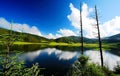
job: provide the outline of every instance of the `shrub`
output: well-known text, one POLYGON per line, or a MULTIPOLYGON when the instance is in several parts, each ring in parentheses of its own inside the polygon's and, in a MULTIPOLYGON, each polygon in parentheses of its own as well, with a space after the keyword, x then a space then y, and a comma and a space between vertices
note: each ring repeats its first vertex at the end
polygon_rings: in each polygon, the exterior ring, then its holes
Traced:
POLYGON ((116 64, 118 65, 114 68, 114 70, 116 74, 120 74, 120 64, 116 64))
POLYGON ((5 64, 7 62, 5 60, 7 59, 1 58, 0 61, 1 59, 0 64, 1 65, 2 65, 0 69, 0 76, 43 76, 38 74, 40 74, 40 70, 39 65, 38 63, 34 64, 33 65, 33 66, 29 68, 24 66, 26 65, 25 64, 23 60, 18 60, 17 58, 19 57, 15 56, 11 56, 13 57, 9 57, 9 61, 7 65, 5 64), (6 67, 7 66, 7 69, 6 67))
POLYGON ((88 63, 89 57, 83 56, 83 55, 78 58, 78 61, 75 62, 72 66, 69 72, 70 75, 71 73, 71 76, 114 76, 112 70, 111 72, 108 68, 104 67, 103 68, 97 64, 92 63, 88 63))

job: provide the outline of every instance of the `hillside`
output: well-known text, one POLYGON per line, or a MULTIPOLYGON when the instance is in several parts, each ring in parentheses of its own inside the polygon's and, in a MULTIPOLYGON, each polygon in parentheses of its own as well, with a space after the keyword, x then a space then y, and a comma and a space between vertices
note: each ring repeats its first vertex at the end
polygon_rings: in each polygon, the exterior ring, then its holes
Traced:
MULTIPOLYGON (((80 37, 76 36, 70 36, 66 37, 63 37, 55 39, 56 42, 64 42, 68 43, 72 42, 77 43, 75 42, 80 42, 80 37)), ((103 43, 113 43, 120 42, 120 34, 116 34, 118 35, 112 35, 114 36, 107 37, 103 39, 102 40, 103 43)), ((83 36, 83 41, 86 43, 97 43, 98 41, 98 39, 92 39, 84 37, 83 36)))
POLYGON ((118 34, 108 37, 104 38, 103 41, 107 43, 116 43, 120 42, 120 34, 118 34))
MULTIPOLYGON (((24 42, 33 42, 37 43, 42 42, 48 42, 53 41, 58 42, 71 43, 76 43, 80 42, 80 37, 78 36, 70 36, 62 37, 55 39, 47 39, 47 38, 35 35, 26 33, 23 33, 22 36, 24 42)), ((120 34, 116 34, 118 35, 112 35, 114 36, 107 37, 103 39, 102 38, 102 42, 107 43, 114 43, 118 42, 119 44, 120 40, 120 34)), ((96 39, 91 39, 84 37, 83 36, 83 41, 86 43, 96 43, 99 41, 96 39)), ((0 29, 0 35, 5 34, 7 34, 11 31, 6 29, 0 28, 0 29)), ((21 33, 13 31, 12 30, 13 33, 18 35, 19 34, 21 33)))
MULTIPOLYGON (((22 36, 23 41, 26 42, 33 42, 37 43, 42 42, 48 42, 49 40, 49 39, 39 36, 31 34, 25 33, 23 33, 22 36)), ((9 34, 10 30, 5 29, 1 28, 0 29, 0 35, 5 34, 9 34)), ((12 30, 13 34, 15 34, 19 35, 21 33, 13 31, 12 30)))
MULTIPOLYGON (((80 37, 78 36, 69 36, 67 37, 63 37, 55 39, 56 42, 65 42, 69 43, 72 42, 76 43, 81 41, 80 37)), ((83 36, 83 41, 87 43, 90 43, 97 42, 97 39, 91 39, 84 37, 83 36)))
POLYGON ((63 42, 67 43, 74 42, 80 42, 80 37, 74 36, 70 36, 66 37, 61 37, 54 40, 57 42, 63 42))

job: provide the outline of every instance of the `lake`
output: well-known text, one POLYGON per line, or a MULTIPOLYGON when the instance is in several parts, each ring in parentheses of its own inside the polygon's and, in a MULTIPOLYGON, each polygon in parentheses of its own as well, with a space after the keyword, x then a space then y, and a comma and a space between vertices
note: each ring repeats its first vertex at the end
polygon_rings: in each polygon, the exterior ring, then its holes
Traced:
MULTIPOLYGON (((29 46, 25 45, 26 46, 20 46, 17 48, 14 47, 14 51, 16 49, 18 49, 25 52, 21 53, 19 57, 23 59, 25 62, 27 67, 28 66, 32 66, 32 64, 39 63, 39 64, 41 68, 46 68, 42 70, 42 73, 46 74, 44 75, 47 76, 51 76, 52 74, 56 76, 61 76, 65 75, 68 71, 70 67, 78 58, 81 54, 80 48, 72 48, 72 51, 71 48, 67 49, 64 47, 49 47, 41 48, 40 46, 30 45, 29 46), (31 47, 35 47, 33 48, 31 50, 31 47)), ((116 66, 119 61, 120 63, 120 57, 119 53, 114 53, 113 51, 109 51, 105 50, 107 51, 103 51, 104 60, 104 64, 110 68, 112 71, 114 67, 115 66, 116 66)), ((92 63, 100 64, 100 55, 99 51, 90 49, 84 49, 84 55, 89 56, 90 59, 89 62, 94 62, 92 63)))

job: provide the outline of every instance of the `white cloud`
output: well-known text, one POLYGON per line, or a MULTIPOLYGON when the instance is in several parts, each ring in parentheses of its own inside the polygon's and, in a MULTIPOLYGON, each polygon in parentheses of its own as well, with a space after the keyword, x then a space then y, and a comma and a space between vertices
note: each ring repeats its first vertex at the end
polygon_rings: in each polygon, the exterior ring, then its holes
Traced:
POLYGON ((51 39, 55 39, 55 36, 51 33, 50 33, 44 37, 47 37, 45 38, 51 39))
POLYGON ((62 37, 62 35, 60 34, 56 34, 56 38, 62 37))
POLYGON ((80 20, 79 15, 80 17, 79 13, 80 13, 78 9, 74 7, 72 3, 70 3, 70 6, 69 6, 71 10, 72 11, 70 15, 67 16, 68 18, 71 22, 74 27, 78 29, 80 28, 79 21, 80 20))
POLYGON ((115 17, 115 18, 109 21, 108 21, 101 25, 100 29, 101 28, 102 37, 103 36, 109 36, 113 35, 118 34, 120 33, 120 17, 118 16, 115 17))
MULTIPOLYGON (((86 37, 93 37, 92 34, 93 31, 91 30, 92 28, 91 24, 95 24, 95 20, 91 18, 89 18, 89 15, 92 11, 93 13, 93 8, 88 8, 87 4, 84 3, 82 7, 82 17, 83 25, 83 29, 86 33, 86 37)), ((79 9, 75 8, 71 2, 70 4, 70 8, 72 12, 71 13, 71 14, 66 17, 71 21, 73 27, 74 27, 78 30, 80 30, 80 13, 79 9)))
POLYGON ((72 30, 66 29, 61 29, 57 32, 63 36, 76 36, 76 35, 72 30))
POLYGON ((66 36, 76 36, 78 35, 71 30, 69 29, 59 29, 59 31, 56 31, 58 32, 54 35, 51 33, 50 33, 44 37, 47 37, 45 38, 53 39, 66 36))
MULTIPOLYGON (((51 33, 50 33, 47 35, 42 35, 41 33, 36 26, 29 27, 31 26, 27 24, 13 23, 12 22, 12 30, 20 32, 23 30, 23 32, 37 35, 47 37, 45 38, 53 39, 65 36, 76 36, 76 35, 72 30, 68 29, 59 29, 55 35, 51 33)), ((7 19, 1 17, 0 20, 0 27, 8 29, 10 29, 11 27, 11 25, 10 27, 11 23, 6 20, 7 19)))
MULTIPOLYGON (((95 38, 94 32, 95 34, 97 31, 94 27, 93 29, 93 25, 97 23, 96 22, 95 19, 89 17, 90 14, 93 13, 94 13, 93 10, 93 8, 90 8, 86 5, 88 4, 83 3, 82 8, 82 16, 83 26, 84 36, 90 38, 95 38)), ((102 24, 101 26, 100 24, 101 37, 111 36, 112 35, 120 33, 120 25, 119 27, 120 23, 120 17, 115 17, 115 18, 102 24)), ((78 30, 80 30, 80 13, 79 9, 75 8, 73 4, 71 3, 70 2, 70 6, 69 6, 71 10, 71 15, 70 13, 67 17, 71 22, 72 26, 78 30)))
MULTIPOLYGON (((58 29, 60 30, 56 32, 58 33, 54 35, 51 33, 50 33, 45 37, 49 38, 53 38, 53 39, 65 36, 76 36, 80 33, 77 32, 80 30, 80 13, 79 9, 75 8, 73 4, 71 3, 70 2, 70 6, 69 6, 71 10, 71 14, 66 17, 70 20, 73 27, 76 28, 76 32, 71 31, 73 30, 67 29, 58 29)), ((82 8, 82 16, 83 26, 84 36, 90 38, 95 38, 97 35, 97 29, 92 26, 96 24, 96 20, 92 18, 91 18, 88 16, 92 13, 94 13, 93 10, 93 8, 89 8, 87 4, 83 3, 82 8)), ((120 25, 119 27, 120 23, 120 17, 115 17, 115 18, 109 21, 104 23, 105 24, 100 25, 101 37, 104 37, 120 33, 120 25), (110 28, 111 27, 113 28, 110 28)))
MULTIPOLYGON (((36 26, 29 27, 31 26, 27 24, 13 23, 12 24, 12 30, 16 31, 21 32, 23 28, 23 32, 37 35, 41 36, 41 33, 36 26)), ((10 27, 11 23, 9 22, 4 18, 0 18, 0 27, 8 29, 10 29, 11 25, 10 27)))

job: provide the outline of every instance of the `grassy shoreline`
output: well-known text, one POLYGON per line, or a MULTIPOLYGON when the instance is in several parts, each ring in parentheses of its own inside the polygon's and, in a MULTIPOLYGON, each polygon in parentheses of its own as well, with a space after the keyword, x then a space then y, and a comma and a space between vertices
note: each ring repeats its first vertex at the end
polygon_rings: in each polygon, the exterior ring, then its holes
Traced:
MULTIPOLYGON (((81 43, 67 43, 59 42, 61 43, 53 42, 45 42, 39 43, 25 42, 14 42, 15 45, 30 45, 34 44, 41 45, 49 47, 54 47, 58 46, 65 47, 80 47, 81 45, 81 43)), ((88 48, 97 49, 98 51, 99 47, 98 43, 84 43, 84 48, 88 48)), ((108 50, 113 47, 117 47, 117 44, 113 43, 112 44, 104 43, 102 45, 102 49, 104 50, 108 50)))

